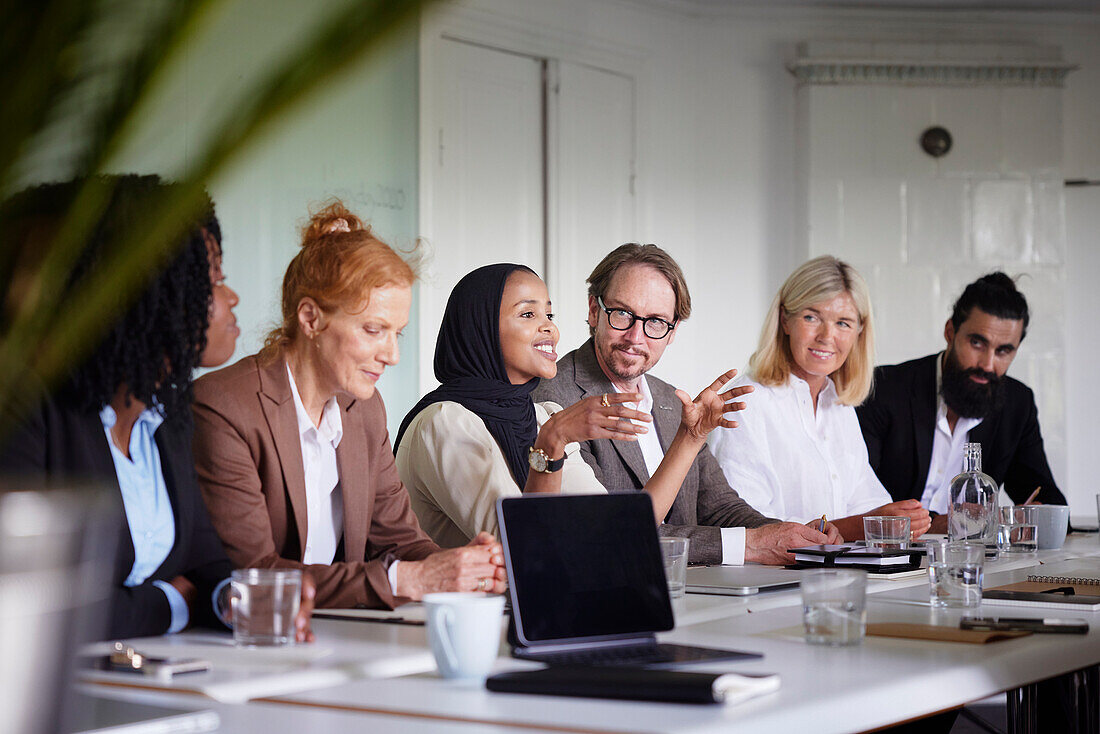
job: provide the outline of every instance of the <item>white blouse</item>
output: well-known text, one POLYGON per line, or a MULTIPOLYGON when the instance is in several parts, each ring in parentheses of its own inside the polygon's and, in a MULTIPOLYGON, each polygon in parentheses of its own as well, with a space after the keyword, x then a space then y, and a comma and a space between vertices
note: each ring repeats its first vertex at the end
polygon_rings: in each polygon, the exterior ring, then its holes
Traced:
MULTIPOLYGON (((498 498, 522 495, 499 446, 479 416, 456 402, 444 401, 431 404, 417 415, 406 430, 396 454, 397 470, 409 493, 412 508, 425 532, 442 547, 463 546, 481 530, 497 535, 496 502, 498 498)), ((566 460, 562 472, 562 494, 602 494, 607 493, 580 454, 579 444, 573 442, 566 445, 566 460)), ((541 427, 552 413, 562 409, 556 403, 535 404, 536 420, 541 427)))
POLYGON ((840 518, 863 513, 893 501, 869 465, 867 451, 854 408, 839 403, 833 381, 829 379, 818 397, 818 407, 815 415, 809 385, 792 374, 786 385, 775 387, 763 386, 746 377, 738 378, 734 384, 754 386, 754 392, 740 399, 747 403, 744 411, 726 416, 739 421, 736 429, 718 428, 710 436, 709 447, 721 466, 730 484, 746 502, 764 515, 801 523, 820 517, 840 518))
POLYGON ((302 562, 306 564, 332 564, 343 533, 343 507, 336 451, 342 439, 342 423, 339 405, 335 397, 330 398, 323 407, 320 424, 315 427, 300 397, 294 377, 288 363, 287 370, 297 417, 307 501, 307 534, 303 545, 302 562))

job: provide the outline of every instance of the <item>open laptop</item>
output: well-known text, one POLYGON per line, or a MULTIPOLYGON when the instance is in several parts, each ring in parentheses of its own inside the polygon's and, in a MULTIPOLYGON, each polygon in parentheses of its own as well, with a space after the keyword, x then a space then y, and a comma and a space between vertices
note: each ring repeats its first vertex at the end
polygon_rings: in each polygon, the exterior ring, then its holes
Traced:
POLYGON ((761 658, 760 654, 689 646, 658 644, 655 632, 673 629, 674 620, 649 496, 642 492, 601 495, 550 495, 498 499, 497 511, 508 576, 513 618, 509 634, 514 656, 559 665, 626 665, 653 668, 668 668, 690 663, 761 658))

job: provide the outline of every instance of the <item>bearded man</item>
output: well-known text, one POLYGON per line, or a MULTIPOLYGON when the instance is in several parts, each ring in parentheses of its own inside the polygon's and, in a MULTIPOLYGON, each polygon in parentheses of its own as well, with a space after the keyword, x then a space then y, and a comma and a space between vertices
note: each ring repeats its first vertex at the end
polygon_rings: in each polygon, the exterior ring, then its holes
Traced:
POLYGON ((934 515, 931 533, 945 532, 949 482, 962 470, 963 444, 974 441, 982 445, 982 470, 999 483, 1015 503, 1022 503, 1040 486, 1035 502, 1067 504, 1056 484, 1046 459, 1033 393, 1025 384, 1005 375, 1028 329, 1029 313, 1026 299, 1009 276, 995 271, 966 286, 943 330, 947 348, 940 353, 896 365, 876 367, 873 394, 857 411, 871 465, 894 500, 916 498, 934 515))
MULTIPOLYGON (((678 325, 691 315, 691 299, 681 268, 667 252, 653 244, 627 243, 610 252, 589 275, 588 320, 591 339, 558 360, 556 377, 543 380, 531 395, 536 402, 550 401, 566 407, 590 396, 619 392, 642 395, 641 403, 626 404, 652 416, 652 430, 638 436, 638 441, 589 440, 580 443, 581 455, 608 491, 641 491, 661 466, 678 432, 683 400, 673 386, 649 374, 677 334, 678 325)), ((747 504, 728 483, 716 459, 704 446, 693 460, 674 503, 658 530, 661 535, 688 537, 690 563, 737 565, 749 562, 780 565, 791 562, 787 549, 840 540, 839 533, 833 523, 824 523, 824 532, 819 532, 819 520, 807 526, 766 517, 747 504)), ((732 412, 744 408, 744 403, 726 403, 732 412)))

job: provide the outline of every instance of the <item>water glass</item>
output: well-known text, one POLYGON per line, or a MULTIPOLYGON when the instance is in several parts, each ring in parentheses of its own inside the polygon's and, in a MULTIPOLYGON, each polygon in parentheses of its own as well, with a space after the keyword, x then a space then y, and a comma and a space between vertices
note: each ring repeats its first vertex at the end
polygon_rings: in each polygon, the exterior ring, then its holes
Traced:
POLYGON ((867 546, 893 550, 905 550, 909 548, 911 537, 911 522, 909 517, 887 516, 871 516, 863 518, 864 534, 867 546))
POLYGON ((933 607, 976 607, 980 605, 985 553, 984 543, 952 542, 941 540, 931 540, 927 543, 930 602, 933 607))
POLYGON ((301 590, 301 571, 297 569, 261 569, 254 568, 233 570, 231 577, 230 600, 235 645, 245 647, 285 645, 294 642, 294 622, 299 610, 301 590))
POLYGON ((998 550, 1003 553, 1015 555, 1033 553, 1037 550, 1038 539, 1037 532, 1038 525, 1034 506, 1019 505, 1017 506, 1003 506, 998 509, 998 550))
POLYGON ((664 567, 670 598, 674 599, 684 596, 686 583, 686 572, 688 560, 689 539, 681 537, 665 537, 659 539, 664 567))
POLYGON ((864 636, 866 619, 865 602, 866 572, 852 569, 815 569, 805 571, 800 584, 803 607, 803 618, 806 641, 812 644, 839 646, 860 644, 864 636))

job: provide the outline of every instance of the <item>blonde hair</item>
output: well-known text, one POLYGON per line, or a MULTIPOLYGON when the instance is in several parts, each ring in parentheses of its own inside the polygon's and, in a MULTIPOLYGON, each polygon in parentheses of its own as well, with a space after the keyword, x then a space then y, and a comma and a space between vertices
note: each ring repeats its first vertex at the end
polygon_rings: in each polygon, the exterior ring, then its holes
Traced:
POLYGON ((385 285, 411 286, 417 277, 414 267, 374 234, 370 226, 353 214, 337 198, 313 214, 302 230, 301 249, 288 266, 283 282, 281 304, 282 325, 269 332, 260 355, 269 358, 292 344, 299 336, 298 306, 303 298, 310 297, 326 312, 340 307, 349 310, 365 306, 373 289, 385 285))
POLYGON ((868 288, 862 277, 851 265, 827 254, 807 261, 791 274, 775 296, 761 331, 758 347, 750 359, 750 374, 762 385, 776 386, 787 383, 792 370, 793 357, 788 336, 784 331, 781 319, 790 319, 805 308, 830 300, 843 293, 850 295, 858 312, 859 328, 857 339, 843 365, 832 376, 841 404, 854 406, 862 403, 871 391, 873 379, 874 339, 872 311, 868 288))

